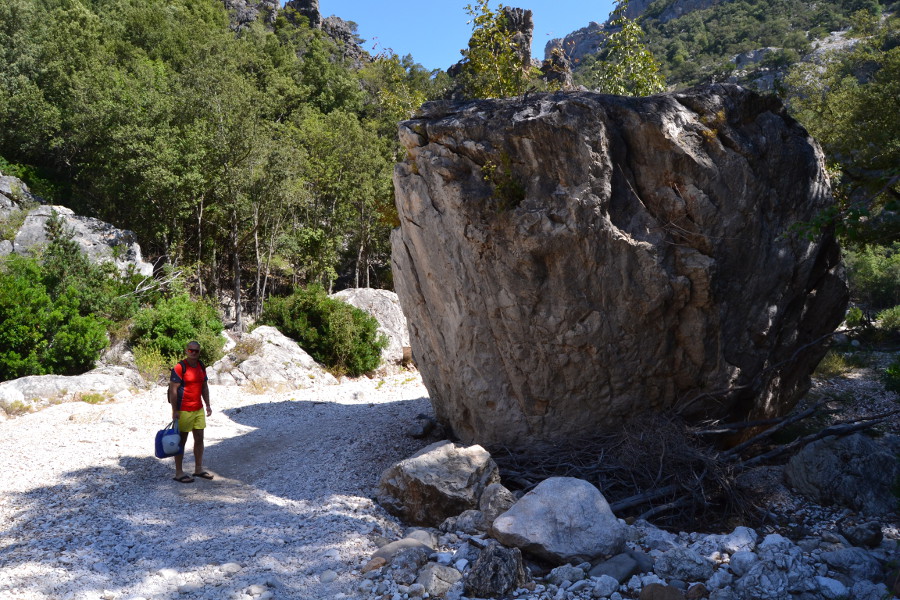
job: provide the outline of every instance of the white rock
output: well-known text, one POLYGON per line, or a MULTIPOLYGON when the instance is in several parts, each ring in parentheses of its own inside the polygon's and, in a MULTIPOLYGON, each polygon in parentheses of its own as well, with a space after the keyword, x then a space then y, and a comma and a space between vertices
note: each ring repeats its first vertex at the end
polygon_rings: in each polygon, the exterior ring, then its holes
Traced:
POLYGON ((625 540, 625 528, 612 513, 606 500, 596 487, 583 480, 567 477, 553 477, 545 480, 524 496, 512 508, 495 519, 491 531, 495 538, 508 546, 518 547, 557 564, 572 562, 576 563, 621 551, 625 540))

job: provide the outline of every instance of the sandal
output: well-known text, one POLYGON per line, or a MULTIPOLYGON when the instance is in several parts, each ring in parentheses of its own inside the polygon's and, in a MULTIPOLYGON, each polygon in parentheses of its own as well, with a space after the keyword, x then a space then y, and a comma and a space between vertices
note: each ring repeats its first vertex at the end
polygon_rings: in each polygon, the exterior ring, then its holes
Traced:
POLYGON ((214 476, 206 471, 202 471, 204 472, 197 473, 193 473, 193 477, 199 477, 204 479, 211 480, 215 477, 214 476))
POLYGON ((174 480, 181 483, 190 483, 194 482, 194 479, 186 474, 185 474, 180 477, 173 477, 173 481, 174 480))

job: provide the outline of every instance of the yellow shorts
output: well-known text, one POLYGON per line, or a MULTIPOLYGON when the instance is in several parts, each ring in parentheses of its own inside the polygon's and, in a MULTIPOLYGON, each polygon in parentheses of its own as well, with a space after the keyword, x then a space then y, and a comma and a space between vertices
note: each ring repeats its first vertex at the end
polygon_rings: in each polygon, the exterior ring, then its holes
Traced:
POLYGON ((202 408, 201 410, 187 412, 182 410, 179 414, 178 424, 180 432, 189 432, 193 430, 200 430, 205 429, 205 412, 202 408))

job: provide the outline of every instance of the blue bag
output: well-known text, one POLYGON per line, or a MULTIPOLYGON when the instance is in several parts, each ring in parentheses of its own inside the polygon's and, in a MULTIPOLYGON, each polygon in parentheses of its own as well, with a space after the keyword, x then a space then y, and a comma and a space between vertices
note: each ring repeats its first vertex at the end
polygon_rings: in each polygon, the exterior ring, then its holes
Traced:
POLYGON ((173 420, 163 429, 157 432, 155 442, 155 456, 161 459, 177 455, 183 454, 183 448, 181 445, 181 436, 178 428, 178 424, 177 420, 173 420))

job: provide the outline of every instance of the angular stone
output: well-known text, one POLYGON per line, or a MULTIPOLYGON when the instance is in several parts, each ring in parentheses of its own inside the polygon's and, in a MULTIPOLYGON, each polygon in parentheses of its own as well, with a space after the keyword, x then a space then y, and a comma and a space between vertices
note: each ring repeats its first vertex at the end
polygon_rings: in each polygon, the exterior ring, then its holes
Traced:
POLYGON ((404 538, 385 545, 378 549, 373 555, 373 560, 379 558, 383 559, 386 563, 390 563, 399 553, 412 548, 420 548, 427 552, 431 552, 432 548, 416 539, 410 538, 404 538))
POLYGON ((656 583, 652 583, 643 587, 638 600, 684 600, 685 597, 681 590, 673 586, 669 586, 656 583))
POLYGON ((864 523, 851 525, 842 528, 841 532, 847 539, 851 543, 856 546, 863 546, 873 548, 880 546, 883 536, 882 525, 877 520, 864 523))
POLYGON ((848 576, 854 581, 866 580, 875 582, 881 574, 880 562, 862 548, 852 547, 821 553, 821 559, 835 570, 848 576))
POLYGON ((784 475, 787 482, 812 500, 826 504, 836 504, 874 515, 887 514, 897 509, 897 499, 892 492, 892 487, 900 475, 900 462, 886 444, 881 444, 862 434, 854 434, 846 437, 828 437, 808 444, 790 459, 784 470, 784 475))
POLYGON ((623 553, 615 556, 594 566, 589 572, 590 577, 609 576, 615 578, 620 584, 626 581, 632 576, 638 574, 639 570, 638 562, 627 553, 623 553))
POLYGON ((654 566, 655 573, 666 579, 679 579, 687 582, 704 581, 711 577, 715 569, 713 562, 693 550, 686 548, 674 548, 665 552, 656 559, 654 566))
POLYGON ((457 570, 451 567, 442 565, 435 563, 427 563, 419 572, 417 583, 423 585, 428 594, 432 597, 441 597, 458 581, 462 579, 462 574, 457 570))
POLYGON ((501 514, 505 512, 515 504, 516 500, 515 496, 505 487, 499 483, 495 483, 486 487, 479 501, 479 510, 481 510, 488 525, 489 525, 501 514))
POLYGON ((480 446, 464 446, 446 441, 441 441, 427 446, 412 456, 395 464, 383 473, 378 486, 377 500, 389 512, 414 525, 438 526, 445 518, 457 515, 463 511, 476 508, 485 486, 499 481, 499 471, 489 453, 480 446))
POLYGON ((464 578, 466 595, 484 598, 491 598, 505 595, 527 583, 528 579, 523 566, 521 552, 518 548, 506 548, 495 542, 491 542, 481 553, 464 578))
POLYGON ((625 528, 616 518, 602 494, 591 484, 583 480, 566 477, 558 477, 545 480, 494 521, 491 531, 496 539, 509 546, 514 546, 554 564, 575 563, 617 553, 623 548, 625 539, 625 528))
POLYGON ((400 224, 391 237, 395 288, 410 325, 410 343, 438 419, 464 441, 511 446, 584 437, 642 413, 676 409, 688 418, 762 418, 786 413, 809 388, 811 372, 826 351, 825 338, 842 319, 848 297, 836 241, 827 231, 809 240, 791 229, 834 206, 821 150, 774 97, 762 97, 736 86, 719 85, 644 98, 623 98, 585 92, 463 103, 426 104, 419 118, 399 125, 408 158, 395 168, 394 180, 400 224))

